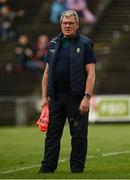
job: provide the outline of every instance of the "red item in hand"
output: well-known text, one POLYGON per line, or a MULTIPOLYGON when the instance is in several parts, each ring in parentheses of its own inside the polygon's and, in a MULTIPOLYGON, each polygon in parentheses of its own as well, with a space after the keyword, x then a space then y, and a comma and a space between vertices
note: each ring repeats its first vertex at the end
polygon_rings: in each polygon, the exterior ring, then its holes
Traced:
POLYGON ((40 117, 36 122, 36 123, 39 127, 40 131, 45 132, 48 130, 49 116, 49 109, 47 104, 42 110, 40 117))

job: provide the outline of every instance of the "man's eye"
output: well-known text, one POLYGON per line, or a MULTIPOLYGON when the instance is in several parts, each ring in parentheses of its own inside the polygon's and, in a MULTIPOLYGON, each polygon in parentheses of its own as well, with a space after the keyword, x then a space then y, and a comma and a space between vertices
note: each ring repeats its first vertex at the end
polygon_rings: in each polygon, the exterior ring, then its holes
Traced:
POLYGON ((70 25, 74 25, 76 23, 72 22, 63 22, 63 25, 68 25, 66 24, 70 25))

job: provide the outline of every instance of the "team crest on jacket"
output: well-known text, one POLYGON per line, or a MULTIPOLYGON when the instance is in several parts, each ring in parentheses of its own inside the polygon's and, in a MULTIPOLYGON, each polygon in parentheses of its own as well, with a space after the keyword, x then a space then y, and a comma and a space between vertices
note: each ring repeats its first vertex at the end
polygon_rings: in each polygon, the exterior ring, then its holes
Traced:
POLYGON ((80 48, 77 48, 77 53, 80 53, 80 48))

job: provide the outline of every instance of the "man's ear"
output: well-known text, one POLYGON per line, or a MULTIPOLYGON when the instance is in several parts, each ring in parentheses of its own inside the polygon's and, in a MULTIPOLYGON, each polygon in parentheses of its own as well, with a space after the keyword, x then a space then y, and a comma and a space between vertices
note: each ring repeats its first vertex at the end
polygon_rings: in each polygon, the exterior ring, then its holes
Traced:
POLYGON ((79 27, 79 22, 77 22, 77 30, 79 27))

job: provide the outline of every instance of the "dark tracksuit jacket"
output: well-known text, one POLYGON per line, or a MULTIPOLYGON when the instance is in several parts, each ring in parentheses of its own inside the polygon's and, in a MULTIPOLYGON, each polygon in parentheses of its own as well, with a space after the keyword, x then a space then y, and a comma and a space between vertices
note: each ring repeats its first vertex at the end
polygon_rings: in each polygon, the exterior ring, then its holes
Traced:
MULTIPOLYGON (((93 49, 93 45, 91 41, 91 40, 84 36, 79 32, 77 32, 76 36, 72 39, 71 48, 70 67, 70 93, 72 97, 79 96, 84 96, 85 90, 85 85, 87 77, 85 69, 87 54, 87 49, 91 50, 93 49)), ((55 68, 57 57, 57 55, 61 40, 62 36, 62 34, 59 34, 56 38, 52 39, 49 46, 48 55, 47 60, 48 58, 49 66, 49 71, 48 90, 48 95, 51 96, 55 96, 55 68)), ((93 60, 95 60, 94 58, 93 60)))

